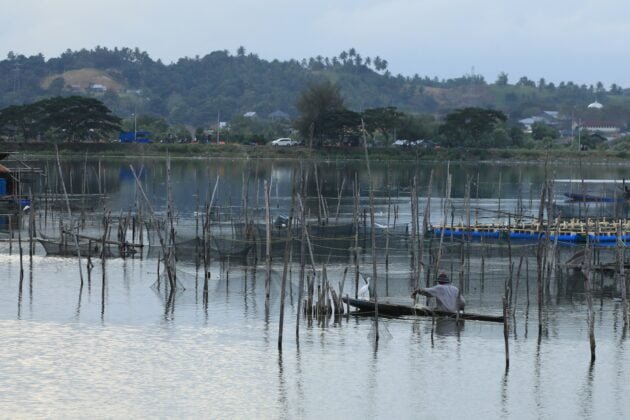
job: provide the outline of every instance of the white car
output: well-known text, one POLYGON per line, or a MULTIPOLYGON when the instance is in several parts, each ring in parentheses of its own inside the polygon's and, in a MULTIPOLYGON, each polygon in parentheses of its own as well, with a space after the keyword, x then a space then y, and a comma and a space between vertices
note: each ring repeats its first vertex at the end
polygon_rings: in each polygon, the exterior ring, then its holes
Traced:
POLYGON ((401 139, 396 139, 392 144, 392 146, 397 147, 406 147, 410 145, 410 144, 409 140, 401 139))
POLYGON ((275 140, 270 143, 274 146, 294 146, 298 145, 298 142, 293 140, 289 138, 279 138, 275 140))

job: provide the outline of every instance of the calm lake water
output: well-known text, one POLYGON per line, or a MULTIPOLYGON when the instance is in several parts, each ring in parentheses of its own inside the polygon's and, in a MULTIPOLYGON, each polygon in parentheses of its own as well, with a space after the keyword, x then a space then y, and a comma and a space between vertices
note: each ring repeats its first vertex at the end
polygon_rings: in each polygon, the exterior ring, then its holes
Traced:
MULTIPOLYGON (((606 291, 595 295, 595 329, 598 359, 591 366, 587 332, 585 298, 580 275, 563 270, 560 280, 553 280, 546 300, 542 335, 538 333, 535 248, 526 243, 513 244, 513 263, 523 261, 510 340, 510 370, 506 371, 502 324, 470 321, 459 327, 447 319, 432 326, 431 318, 380 318, 380 342, 375 346, 373 319, 353 316, 321 321, 300 319, 296 340, 299 257, 294 254, 289 275, 282 351, 278 350, 282 257, 274 257, 269 308, 265 304, 265 265, 262 257, 256 266, 237 261, 212 262, 207 306, 202 300, 203 274, 193 260, 182 255, 177 264, 179 288, 172 303, 157 284, 157 259, 150 254, 124 259, 95 260, 88 280, 84 259, 85 284, 81 287, 77 259, 47 256, 39 244, 31 260, 26 252, 22 282, 17 242, 0 242, 0 336, 0 413, 6 418, 43 417, 290 418, 626 418, 630 412, 630 353, 612 277, 599 276, 595 282, 606 291)), ((217 204, 238 213, 246 178, 250 208, 263 206, 262 179, 272 177, 271 203, 273 217, 289 212, 291 178, 299 162, 173 160, 172 187, 181 230, 195 229, 195 213, 206 199, 219 175, 217 204)), ((537 213, 541 185, 545 178, 545 165, 451 164, 453 206, 447 216, 461 222, 467 180, 471 180, 473 216, 486 223, 508 217, 496 210, 514 212, 521 205, 528 214, 537 213)), ((128 163, 143 172, 142 181, 157 213, 164 210, 166 183, 165 161, 137 160, 120 162, 96 162, 63 162, 64 179, 72 193, 103 193, 107 195, 87 215, 97 220, 104 206, 115 214, 128 211, 137 198, 135 182, 128 163)), ((461 270, 461 246, 448 242, 441 267, 465 290, 469 312, 501 314, 501 297, 510 266, 505 246, 476 244, 461 270)), ((421 214, 425 211, 429 174, 433 171, 431 222, 441 224, 447 162, 433 165, 373 164, 377 223, 387 224, 388 202, 400 225, 410 222, 409 180, 417 174, 421 214)), ((338 191, 343 184, 340 219, 347 220, 353 211, 352 186, 356 175, 361 184, 362 207, 367 205, 367 171, 362 163, 329 162, 318 165, 318 185, 310 162, 308 210, 315 219, 319 213, 317 187, 323 192, 332 219, 336 211, 338 191)), ((385 270, 383 245, 378 245, 378 296, 411 304, 408 242, 401 240, 391 243, 389 270, 385 270)), ((549 178, 630 178, 630 167, 574 164, 547 170, 549 178)), ((346 266, 353 273, 353 260, 344 245, 337 249, 319 248, 315 256, 318 271, 327 262, 328 279, 336 289, 346 266)), ((38 165, 48 170, 48 188, 58 189, 55 161, 39 161, 38 165)), ((372 273, 371 251, 366 246, 360 258, 362 272, 372 273)), ((40 210, 35 224, 54 233, 58 219, 44 221, 40 210)), ((581 246, 560 246, 560 262, 572 256, 581 246)), ((558 185, 554 188, 557 202, 572 187, 558 185)), ((613 249, 602 249, 601 260, 615 258, 613 249)), ((344 293, 354 294, 354 283, 348 279, 344 293)), ((32 188, 42 192, 45 181, 37 181, 32 188)))

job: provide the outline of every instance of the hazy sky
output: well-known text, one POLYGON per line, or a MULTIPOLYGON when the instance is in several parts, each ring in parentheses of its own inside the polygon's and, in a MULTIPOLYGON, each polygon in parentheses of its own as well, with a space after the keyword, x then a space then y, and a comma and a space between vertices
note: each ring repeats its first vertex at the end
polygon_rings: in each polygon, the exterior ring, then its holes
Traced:
POLYGON ((92 48, 98 45, 110 47, 137 47, 167 63, 185 56, 205 55, 211 51, 226 49, 234 53, 240 45, 266 59, 308 58, 319 55, 332 57, 353 46, 362 56, 387 58, 391 73, 447 78, 469 74, 473 70, 493 82, 501 70, 509 74, 510 84, 523 75, 537 81, 540 77, 556 82, 564 80, 590 84, 601 80, 608 87, 612 82, 630 88, 630 2, 621 0, 414 0, 228 0, 0 0, 0 55, 3 59, 9 51, 29 55, 41 52, 47 58, 57 56, 66 49, 92 48))

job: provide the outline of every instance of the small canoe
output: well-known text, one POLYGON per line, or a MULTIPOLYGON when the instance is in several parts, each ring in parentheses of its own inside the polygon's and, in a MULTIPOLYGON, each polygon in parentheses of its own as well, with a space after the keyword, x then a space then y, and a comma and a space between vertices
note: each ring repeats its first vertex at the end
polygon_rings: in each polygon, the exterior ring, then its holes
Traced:
MULTIPOLYGON (((419 316, 436 316, 450 318, 456 318, 457 314, 449 312, 436 310, 432 310, 428 308, 385 302, 379 302, 378 306, 379 314, 387 316, 402 316, 406 315, 419 316)), ((359 313, 367 313, 374 312, 375 308, 375 304, 373 300, 362 300, 345 297, 341 299, 346 303, 358 309, 359 313)), ((504 319, 501 315, 487 315, 463 312, 459 314, 459 318, 463 320, 473 320, 502 323, 504 319)))
POLYGON ((609 197, 603 196, 598 196, 586 194, 570 193, 563 193, 567 198, 572 201, 587 202, 603 202, 607 203, 618 202, 625 202, 624 198, 609 197))

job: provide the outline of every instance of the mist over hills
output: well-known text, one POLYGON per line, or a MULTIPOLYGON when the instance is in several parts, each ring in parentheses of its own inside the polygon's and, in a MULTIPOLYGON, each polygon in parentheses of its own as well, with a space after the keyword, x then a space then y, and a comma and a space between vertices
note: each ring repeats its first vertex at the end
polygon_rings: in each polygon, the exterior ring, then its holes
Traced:
POLYGON ((613 120, 627 125, 630 120, 630 92, 616 85, 606 86, 598 82, 593 85, 578 85, 571 82, 550 83, 542 79, 535 81, 502 73, 493 81, 486 81, 481 75, 469 74, 458 78, 443 80, 417 75, 411 76, 393 75, 389 72, 387 59, 379 57, 364 57, 352 47, 334 57, 317 57, 290 61, 264 60, 242 47, 232 54, 226 50, 212 52, 202 57, 182 58, 171 64, 164 64, 138 49, 97 47, 91 50, 67 51, 57 57, 46 59, 43 55, 27 56, 11 53, 0 64, 0 108, 11 105, 29 103, 46 97, 81 94, 96 97, 101 100, 118 115, 124 118, 132 114, 149 114, 164 117, 171 123, 202 127, 249 112, 265 117, 278 110, 294 118, 297 114, 296 105, 297 96, 310 84, 329 79, 339 85, 347 107, 359 111, 371 108, 393 106, 407 113, 442 115, 457 108, 473 106, 502 110, 511 120, 521 118, 548 110, 554 110, 578 119, 590 111, 589 118, 613 120), (586 106, 595 100, 605 105, 600 111, 587 110, 586 106))

